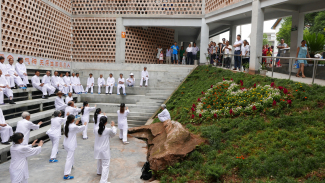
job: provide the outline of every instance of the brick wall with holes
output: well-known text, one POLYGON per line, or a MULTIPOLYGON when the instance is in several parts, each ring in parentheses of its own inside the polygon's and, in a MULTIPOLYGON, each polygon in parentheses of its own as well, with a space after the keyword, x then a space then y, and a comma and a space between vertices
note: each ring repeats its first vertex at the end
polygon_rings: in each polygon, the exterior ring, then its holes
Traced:
POLYGON ((232 4, 238 3, 239 2, 243 0, 205 0, 205 14, 207 14, 213 11, 223 8, 232 4))
POLYGON ((125 63, 142 63, 153 64, 157 62, 157 49, 158 45, 161 45, 165 55, 165 50, 173 45, 174 39, 174 30, 165 28, 153 27, 148 27, 146 30, 141 27, 126 27, 126 34, 125 57, 125 63))
POLYGON ((56 5, 69 13, 73 13, 72 12, 71 0, 47 0, 50 2, 56 5))
POLYGON ((40 0, 2 0, 1 7, 2 46, 1 50, 7 52, 18 54, 41 57, 69 61, 71 60, 71 33, 72 33, 70 16, 67 15, 59 11, 40 0))
POLYGON ((72 53, 73 57, 72 61, 87 62, 108 62, 110 63, 115 62, 115 50, 116 28, 116 18, 72 18, 73 36, 73 49, 72 53))
POLYGON ((74 15, 87 14, 94 14, 96 15, 101 14, 124 15, 202 15, 202 0, 72 0, 72 12, 74 15))

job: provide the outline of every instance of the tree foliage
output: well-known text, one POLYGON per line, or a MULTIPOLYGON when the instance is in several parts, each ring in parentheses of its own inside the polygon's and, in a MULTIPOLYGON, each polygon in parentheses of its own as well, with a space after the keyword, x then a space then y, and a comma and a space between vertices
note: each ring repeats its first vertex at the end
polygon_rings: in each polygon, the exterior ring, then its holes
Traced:
POLYGON ((309 28, 309 32, 312 33, 320 33, 324 35, 325 35, 325 11, 321 12, 320 12, 316 15, 318 16, 315 16, 314 20, 314 24, 309 28))
POLYGON ((287 42, 288 46, 290 46, 291 40, 291 33, 292 21, 292 17, 286 17, 285 19, 284 17, 282 24, 281 22, 281 26, 282 26, 277 34, 277 37, 276 38, 278 42, 281 42, 281 39, 284 39, 286 44, 287 42))
POLYGON ((263 45, 265 45, 269 44, 268 39, 268 37, 266 33, 264 33, 263 36, 263 45))

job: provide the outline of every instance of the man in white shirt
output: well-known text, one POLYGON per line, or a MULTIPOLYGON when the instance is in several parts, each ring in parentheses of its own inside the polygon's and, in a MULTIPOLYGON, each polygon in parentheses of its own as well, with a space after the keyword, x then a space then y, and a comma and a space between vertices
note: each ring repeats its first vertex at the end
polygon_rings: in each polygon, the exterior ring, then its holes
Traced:
MULTIPOLYGON (((280 53, 280 49, 288 48, 288 46, 285 42, 284 39, 281 39, 280 45, 279 43, 277 47, 278 48, 278 52, 277 57, 280 57, 281 56, 280 53)), ((280 59, 278 58, 276 59, 276 63, 278 63, 280 59)))
MULTIPOLYGON (((247 63, 249 63, 250 47, 248 44, 247 40, 244 40, 242 45, 241 50, 242 61, 243 65, 247 63)), ((245 66, 242 67, 246 70, 245 66)))
POLYGON ((194 61, 193 63, 193 53, 192 55, 193 47, 191 46, 191 42, 186 49, 187 60, 186 63, 188 65, 193 65, 194 61))
POLYGON ((79 73, 76 73, 75 79, 76 83, 76 85, 78 88, 80 92, 80 94, 83 93, 85 93, 83 86, 81 84, 79 76, 79 73))
POLYGON ((63 93, 60 91, 58 92, 57 92, 56 96, 57 94, 57 96, 55 100, 55 109, 58 110, 65 111, 65 109, 67 106, 67 105, 64 101, 62 95, 63 97, 63 93))
POLYGON ((58 77, 57 79, 58 81, 58 85, 59 83, 62 92, 66 95, 67 95, 69 91, 69 87, 65 82, 63 78, 64 73, 61 72, 58 77))
POLYGON ((233 46, 235 51, 234 52, 234 56, 235 54, 234 58, 235 62, 234 69, 232 70, 237 70, 237 67, 240 72, 241 66, 241 56, 239 56, 241 53, 241 47, 243 43, 241 39, 241 35, 237 35, 237 40, 234 44, 233 46))
POLYGON ((117 95, 120 95, 120 91, 119 91, 121 87, 123 90, 123 94, 126 95, 125 88, 125 78, 124 80, 123 75, 124 74, 120 73, 120 78, 119 76, 118 80, 117 95))
POLYGON ((22 115, 23 120, 19 121, 18 120, 16 131, 16 133, 19 132, 23 134, 24 136, 23 142, 20 144, 24 145, 28 145, 29 140, 30 132, 31 129, 36 130, 40 128, 40 125, 44 122, 39 122, 37 125, 29 121, 31 117, 29 112, 23 112, 22 115))
POLYGON ((91 94, 93 94, 93 90, 94 82, 93 74, 91 73, 90 73, 88 78, 87 81, 86 94, 88 91, 90 87, 91 90, 91 94))
POLYGON ((0 70, 0 91, 2 91, 4 95, 5 94, 9 99, 9 104, 15 104, 15 102, 13 100, 13 92, 10 87, 5 77, 5 76, 2 75, 2 70, 0 70))
POLYGON ((7 64, 7 71, 11 78, 13 78, 15 83, 21 88, 19 89, 27 89, 27 87, 25 87, 23 82, 22 79, 21 79, 16 71, 13 58, 9 58, 9 64, 7 64))
POLYGON ((2 76, 3 74, 8 83, 9 87, 14 88, 15 88, 14 78, 10 76, 9 72, 8 72, 6 64, 4 64, 5 59, 3 58, 5 57, 0 56, 0 69, 2 72, 2 76))
POLYGON ((74 74, 73 72, 70 78, 71 84, 73 89, 75 93, 76 94, 80 94, 81 90, 80 92, 80 87, 77 86, 77 82, 78 83, 75 76, 75 72, 74 74))
POLYGON ((140 88, 141 87, 142 87, 143 82, 146 81, 145 86, 146 88, 148 85, 149 75, 147 69, 147 67, 144 67, 144 69, 141 74, 140 88))
POLYGON ((4 117, 3 112, 0 107, 0 130, 1 140, 2 138, 1 144, 8 145, 10 145, 10 143, 8 142, 10 138, 13 134, 13 131, 11 126, 5 122, 5 118, 4 117))
POLYGON ((98 94, 101 94, 101 88, 102 86, 106 86, 105 83, 105 78, 104 80, 102 73, 98 79, 98 94))
POLYGON ((197 58, 197 52, 199 51, 199 47, 196 46, 196 43, 193 43, 193 50, 192 48, 193 59, 196 60, 197 58))
POLYGON ((111 96, 115 82, 115 80, 112 73, 110 73, 108 79, 107 77, 106 88, 106 94, 108 94, 108 88, 110 87, 109 95, 110 94, 111 96))
POLYGON ((51 78, 51 85, 60 91, 61 91, 65 94, 67 94, 69 89, 69 88, 64 86, 65 84, 66 83, 62 84, 63 78, 61 82, 61 78, 58 76, 58 72, 56 71, 55 71, 53 76, 51 78))
POLYGON ((18 63, 14 66, 16 66, 16 70, 18 74, 22 79, 24 83, 25 87, 26 86, 29 84, 27 72, 26 66, 23 62, 23 58, 19 57, 21 58, 18 58, 18 63))
MULTIPOLYGON (((49 85, 44 85, 46 84, 40 82, 40 78, 39 77, 40 73, 39 71, 35 71, 35 75, 33 76, 31 80, 33 87, 41 91, 42 91, 43 95, 42 97, 43 99, 47 99, 48 98, 47 94, 53 91, 47 86, 49 85)), ((55 91, 55 88, 54 89, 55 91)))
POLYGON ((67 97, 66 95, 65 102, 67 104, 69 103, 67 102, 73 101, 72 93, 70 92, 69 92, 67 97))
POLYGON ((66 74, 63 78, 64 81, 67 86, 69 87, 71 93, 72 92, 73 92, 72 88, 71 77, 69 77, 69 72, 66 72, 66 74))
POLYGON ((47 86, 48 90, 48 92, 49 96, 53 94, 53 92, 54 94, 56 89, 51 85, 51 82, 50 71, 46 71, 46 75, 44 75, 42 79, 42 84, 43 82, 44 86, 47 86))
POLYGON ((225 67, 228 68, 230 68, 231 61, 232 47, 233 46, 229 45, 229 41, 226 41, 226 42, 225 46, 223 50, 224 56, 225 67))
POLYGON ((78 113, 81 112, 81 111, 83 107, 79 108, 78 108, 75 106, 73 101, 69 101, 67 105, 68 105, 65 109, 65 114, 69 113, 77 117, 78 117, 78 113))
POLYGON ((135 74, 131 73, 129 78, 126 80, 128 88, 129 87, 133 87, 135 83, 135 80, 134 75, 135 74))
POLYGON ((159 113, 157 117, 158 117, 161 122, 163 122, 167 120, 171 120, 170 114, 166 108, 166 106, 167 105, 163 104, 162 103, 161 108, 163 111, 160 113, 159 113))

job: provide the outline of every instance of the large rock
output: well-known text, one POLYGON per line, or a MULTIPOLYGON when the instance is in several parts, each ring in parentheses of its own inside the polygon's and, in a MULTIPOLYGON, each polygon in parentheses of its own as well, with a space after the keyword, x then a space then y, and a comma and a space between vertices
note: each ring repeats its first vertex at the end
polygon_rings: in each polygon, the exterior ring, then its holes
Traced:
POLYGON ((147 139, 148 149, 148 160, 150 164, 150 168, 156 171, 165 169, 173 164, 178 162, 186 156, 190 152, 194 150, 196 146, 204 142, 203 139, 188 132, 179 122, 167 120, 163 123, 158 123, 129 129, 129 135, 139 138, 147 139))

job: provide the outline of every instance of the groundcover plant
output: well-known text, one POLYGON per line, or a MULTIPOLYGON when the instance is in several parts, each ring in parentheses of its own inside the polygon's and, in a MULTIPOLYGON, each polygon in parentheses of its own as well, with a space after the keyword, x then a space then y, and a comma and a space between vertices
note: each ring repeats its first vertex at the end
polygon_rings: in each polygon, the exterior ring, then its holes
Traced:
POLYGON ((308 85, 287 80, 233 72, 208 66, 199 66, 187 78, 166 104, 173 120, 179 121, 192 133, 199 135, 207 141, 199 146, 182 161, 163 171, 159 171, 157 177, 162 183, 171 182, 279 182, 321 182, 325 180, 325 155, 324 151, 325 145, 325 112, 324 108, 325 96, 325 88, 318 85, 308 85))

